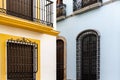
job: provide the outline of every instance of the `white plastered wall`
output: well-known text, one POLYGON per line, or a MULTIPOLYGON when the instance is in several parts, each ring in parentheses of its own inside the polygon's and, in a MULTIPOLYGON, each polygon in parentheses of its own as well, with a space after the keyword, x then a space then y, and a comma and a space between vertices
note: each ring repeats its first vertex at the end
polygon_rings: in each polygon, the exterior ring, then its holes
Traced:
MULTIPOLYGON (((40 40, 40 56, 39 54, 40 58, 40 62, 41 60, 40 65, 40 70, 41 68, 40 76, 40 80, 56 80, 56 37, 54 36, 49 35, 40 33, 27 30, 16 28, 6 26, 2 25, 0 25, 0 34, 7 34, 17 36, 28 38, 30 38, 40 40)), ((1 66, 0 68, 1 70, 1 66)), ((1 75, 1 71, 0 73, 1 75)))
MULTIPOLYGON (((73 16, 57 23, 57 30, 61 32, 60 35, 65 37, 67 41, 67 79, 72 80, 76 80, 76 38, 78 35, 80 33, 85 30, 92 29, 98 31, 100 34, 100 80, 120 80, 120 0, 117 1, 112 3, 104 6, 102 6, 96 9, 94 9, 90 11, 80 14, 73 16), (71 64, 72 62, 72 66, 71 64)), ((66 2, 68 8, 66 9, 71 9, 71 3, 70 3, 66 1, 66 2)))

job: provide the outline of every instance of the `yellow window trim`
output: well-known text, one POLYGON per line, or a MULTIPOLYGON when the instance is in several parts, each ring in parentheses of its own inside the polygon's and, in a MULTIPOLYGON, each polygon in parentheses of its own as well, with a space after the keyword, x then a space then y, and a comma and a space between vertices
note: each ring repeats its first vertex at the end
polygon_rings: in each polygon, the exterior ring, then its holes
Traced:
POLYGON ((38 32, 45 34, 56 36, 60 33, 59 32, 55 30, 52 30, 54 29, 50 27, 42 24, 40 23, 30 21, 23 19, 8 15, 2 14, 0 12, 0 24, 6 25, 12 27, 20 28, 33 31, 38 32))
MULTIPOLYGON (((7 52, 6 52, 7 50, 6 50, 6 46, 7 46, 6 43, 7 40, 12 38, 12 39, 15 39, 16 40, 16 39, 21 39, 21 37, 18 37, 18 36, 7 35, 7 34, 0 34, 0 80, 7 80, 7 52)), ((36 73, 36 80, 40 80, 40 40, 36 40, 36 39, 29 39, 29 40, 31 40, 32 42, 34 42, 38 44, 38 72, 36 73)), ((28 38, 27 39, 28 39, 28 38)))

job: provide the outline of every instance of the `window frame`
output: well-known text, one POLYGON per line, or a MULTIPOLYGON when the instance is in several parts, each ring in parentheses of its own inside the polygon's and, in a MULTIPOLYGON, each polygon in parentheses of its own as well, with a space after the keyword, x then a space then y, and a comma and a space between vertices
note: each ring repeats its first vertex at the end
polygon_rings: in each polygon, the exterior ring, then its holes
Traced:
MULTIPOLYGON (((22 75, 27 73, 27 75, 32 74, 34 75, 32 75, 34 80, 35 78, 36 80, 36 74, 38 70, 38 48, 36 43, 31 41, 29 43, 26 39, 25 41, 26 38, 23 38, 23 40, 18 40, 20 39, 16 40, 8 39, 6 43, 7 45, 7 76, 9 73, 9 75, 13 74, 14 76, 20 74, 22 74, 22 75), (19 64, 15 63, 11 65, 8 61, 12 62, 11 61, 17 62, 15 61, 17 61, 22 64, 17 65, 19 64), (9 68, 10 67, 13 67, 14 64, 14 68, 13 70, 10 68, 10 70, 8 70, 9 68), (24 63, 21 61, 20 60, 20 59, 25 60, 24 63), (31 67, 30 69, 27 69, 28 67, 29 64, 31 67), (12 54, 10 52, 12 51, 13 52, 12 55, 15 55, 13 56, 9 55, 12 54), (23 56, 18 56, 14 54, 22 55, 23 56), (32 62, 29 61, 31 61, 30 57, 32 56, 32 62), (28 51, 28 50, 30 51, 28 55, 28 51), (17 67, 19 69, 16 69, 16 65, 17 67), (23 54, 23 53, 25 53, 24 57, 23 54), (24 52, 26 52, 27 50, 27 53, 24 52), (28 56, 25 55, 27 54, 28 56), (26 56, 26 60, 25 58, 26 56), (13 71, 9 71, 11 70, 13 71), (10 49, 12 50, 9 50, 10 49), (9 60, 10 59, 12 60, 9 60), (23 68, 20 68, 21 67, 23 68), (21 70, 23 71, 20 71, 21 70)), ((7 79, 11 79, 13 76, 9 77, 8 75, 7 78, 7 79)), ((25 78, 26 78, 26 76, 24 77, 20 77, 24 79, 25 78)), ((19 77, 21 76, 16 76, 19 77)))
POLYGON ((81 47, 82 49, 82 38, 87 35, 92 34, 96 35, 97 40, 96 44, 97 43, 96 45, 97 49, 96 47, 97 53, 96 51, 97 58, 96 65, 97 63, 96 67, 97 71, 96 72, 97 80, 101 79, 100 78, 100 36, 98 32, 94 30, 90 29, 88 30, 86 30, 84 31, 79 34, 78 35, 76 39, 76 72, 77 76, 76 74, 76 80, 81 80, 81 61, 82 57, 81 59, 82 55, 81 57, 82 51, 81 47), (79 77, 79 78, 78 79, 78 77, 79 77))
MULTIPOLYGON (((58 36, 56 42, 57 43, 57 40, 62 40, 64 44, 64 79, 62 80, 67 80, 67 42, 66 38, 62 36, 58 36)), ((56 44, 56 45, 57 45, 58 44, 56 44)), ((57 54, 56 55, 57 57, 57 54)))
MULTIPOLYGON (((12 40, 22 39, 23 37, 22 36, 18 36, 7 34, 0 34, 0 38, 1 36, 0 41, 0 48, 1 46, 0 50, 0 54, 1 54, 0 58, 0 62, 2 65, 0 67, 1 67, 0 71, 1 71, 0 79, 7 80, 7 75, 8 77, 7 72, 7 44, 6 43, 8 39, 14 39, 12 40)), ((40 80, 40 75, 39 77, 40 73, 40 69, 41 71, 40 64, 41 66, 40 59, 41 61, 40 54, 40 40, 38 39, 29 38, 27 36, 27 39, 29 39, 29 40, 38 44, 38 70, 36 74, 36 80, 40 80)))

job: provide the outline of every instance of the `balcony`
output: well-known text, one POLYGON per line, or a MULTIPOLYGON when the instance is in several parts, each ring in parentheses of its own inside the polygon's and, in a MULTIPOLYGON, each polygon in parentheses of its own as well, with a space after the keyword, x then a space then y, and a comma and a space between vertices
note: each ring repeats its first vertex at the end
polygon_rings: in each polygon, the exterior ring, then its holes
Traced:
POLYGON ((56 9, 57 13, 57 21, 64 19, 65 19, 66 15, 66 4, 57 4, 57 11, 56 9))
POLYGON ((6 15, 6 14, 9 15, 20 18, 25 19, 30 21, 35 22, 42 24, 46 24, 45 25, 53 27, 53 2, 49 0, 0 0, 0 13, 2 13, 6 15))
POLYGON ((93 10, 92 9, 100 7, 102 4, 102 0, 89 0, 85 1, 87 0, 81 0, 83 1, 80 0, 76 1, 78 0, 74 0, 73 3, 73 15, 74 15, 85 12, 89 10, 93 10))

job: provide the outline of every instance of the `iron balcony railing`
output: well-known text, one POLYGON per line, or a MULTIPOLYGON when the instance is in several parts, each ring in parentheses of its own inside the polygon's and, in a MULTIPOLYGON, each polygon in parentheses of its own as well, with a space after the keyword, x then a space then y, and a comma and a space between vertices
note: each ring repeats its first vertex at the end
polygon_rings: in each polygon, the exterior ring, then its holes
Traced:
POLYGON ((66 4, 57 4, 57 17, 66 16, 66 4))
POLYGON ((0 0, 0 12, 3 13, 14 16, 25 19, 35 22, 41 23, 49 26, 53 27, 53 2, 49 0, 0 0))
POLYGON ((75 11, 83 8, 91 5, 96 3, 101 2, 102 4, 102 0, 73 0, 73 11, 75 11))

